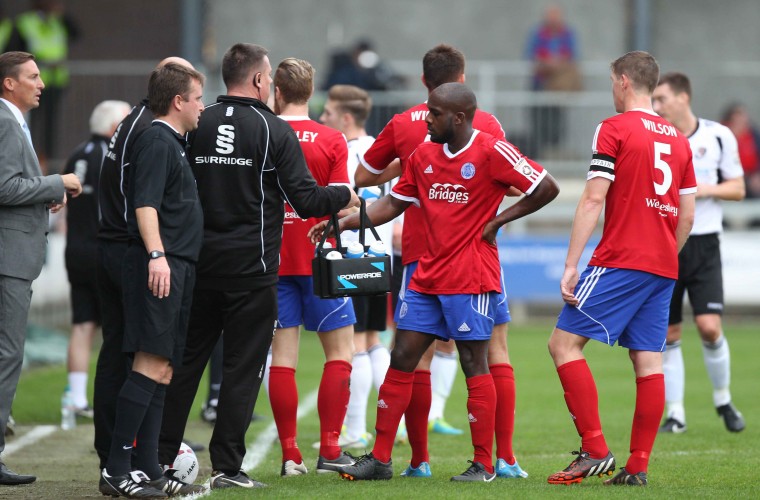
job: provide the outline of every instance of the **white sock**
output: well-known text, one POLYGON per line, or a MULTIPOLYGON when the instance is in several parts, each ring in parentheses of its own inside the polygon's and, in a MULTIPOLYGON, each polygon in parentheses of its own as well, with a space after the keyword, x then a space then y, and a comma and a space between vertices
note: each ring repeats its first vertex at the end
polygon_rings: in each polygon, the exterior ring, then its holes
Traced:
POLYGON ((390 364, 390 353, 387 347, 381 344, 377 344, 370 347, 367 352, 371 361, 372 375, 372 380, 376 391, 379 392, 379 389, 383 382, 390 364))
POLYGON ((663 367, 665 386, 666 414, 668 418, 673 418, 679 421, 680 423, 685 424, 685 411, 683 403, 684 398, 685 374, 683 357, 680 340, 671 344, 667 344, 663 356, 663 367))
POLYGON ((703 357, 706 368, 714 389, 713 394, 714 405, 717 407, 727 404, 731 401, 731 397, 729 389, 730 381, 730 355, 729 346, 726 338, 721 334, 715 343, 703 343, 703 357))
POLYGON ((88 372, 68 372, 68 383, 70 392, 72 396, 74 405, 78 408, 83 408, 88 406, 88 401, 86 392, 87 388, 88 372))
POLYGON ((451 392, 458 369, 457 353, 443 353, 436 351, 431 362, 431 386, 432 392, 431 407, 429 415, 429 422, 438 418, 443 418, 446 402, 451 392))
POLYGON ((367 407, 369 396, 372 386, 373 377, 371 360, 367 352, 358 352, 354 354, 352 365, 352 369, 350 377, 350 396, 345 419, 347 436, 352 439, 358 439, 366 433, 366 427, 367 407))
POLYGON ((269 379, 270 371, 269 369, 271 365, 272 361, 272 352, 271 348, 270 348, 267 356, 262 383, 266 391, 268 396, 270 392, 269 389, 269 379))

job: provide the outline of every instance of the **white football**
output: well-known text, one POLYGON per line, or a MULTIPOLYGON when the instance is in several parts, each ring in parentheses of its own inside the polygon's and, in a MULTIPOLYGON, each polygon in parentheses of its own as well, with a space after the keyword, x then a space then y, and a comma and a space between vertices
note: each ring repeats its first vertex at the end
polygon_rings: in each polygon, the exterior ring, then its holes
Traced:
POLYGON ((175 479, 187 484, 193 484, 197 478, 199 469, 199 463, 196 455, 192 449, 186 444, 182 442, 178 454, 170 468, 175 471, 173 475, 175 479))

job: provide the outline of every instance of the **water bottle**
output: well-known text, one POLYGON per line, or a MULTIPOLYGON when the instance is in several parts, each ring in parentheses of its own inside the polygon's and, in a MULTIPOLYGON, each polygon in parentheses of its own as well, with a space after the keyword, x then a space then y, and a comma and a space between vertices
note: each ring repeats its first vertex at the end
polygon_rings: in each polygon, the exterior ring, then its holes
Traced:
POLYGON ((364 256, 364 249, 363 245, 359 242, 351 242, 347 247, 346 258, 360 258, 364 256))
POLYGON ((72 395, 69 387, 67 386, 61 398, 61 428, 64 430, 70 430, 76 427, 76 413, 72 395))
POLYGON ((343 258, 343 256, 338 251, 334 250, 326 254, 325 258, 328 260, 339 260, 343 258))
POLYGON ((383 241, 378 240, 372 243, 368 250, 367 255, 371 257, 382 257, 386 256, 386 249, 383 241))
MULTIPOLYGON (((333 248, 332 244, 329 241, 325 241, 323 247, 324 249, 328 249, 333 248)), ((315 250, 314 255, 317 256, 319 247, 318 244, 315 248, 315 250)))

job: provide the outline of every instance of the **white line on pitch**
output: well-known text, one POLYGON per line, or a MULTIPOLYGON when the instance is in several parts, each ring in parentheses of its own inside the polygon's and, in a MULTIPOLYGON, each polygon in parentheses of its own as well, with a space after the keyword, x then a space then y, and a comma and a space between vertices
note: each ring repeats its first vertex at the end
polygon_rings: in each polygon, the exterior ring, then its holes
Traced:
MULTIPOLYGON (((250 471, 256 468, 264 459, 278 436, 276 425, 273 421, 257 438, 252 444, 248 446, 242 466, 243 470, 250 471)), ((298 407, 297 418, 299 419, 313 411, 317 404, 318 394, 316 390, 306 396, 298 407)))
POLYGON ((3 452, 3 456, 7 456, 48 436, 57 430, 57 426, 51 425, 43 425, 35 427, 27 433, 15 440, 11 443, 7 444, 3 452))

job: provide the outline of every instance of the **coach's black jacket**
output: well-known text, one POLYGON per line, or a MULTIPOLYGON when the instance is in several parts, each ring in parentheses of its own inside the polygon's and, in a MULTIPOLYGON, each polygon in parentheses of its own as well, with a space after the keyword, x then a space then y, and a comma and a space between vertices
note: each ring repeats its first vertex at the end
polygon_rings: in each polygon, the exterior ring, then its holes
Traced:
POLYGON ((249 290, 276 284, 284 218, 284 201, 288 202, 302 218, 323 216, 337 211, 346 205, 350 198, 350 190, 341 186, 319 187, 309 171, 296 135, 288 124, 279 118, 262 102, 256 99, 224 95, 202 112, 198 129, 189 136, 189 154, 196 180, 204 215, 204 239, 197 267, 197 288, 220 290, 249 290))

